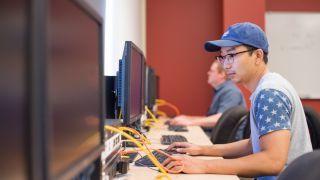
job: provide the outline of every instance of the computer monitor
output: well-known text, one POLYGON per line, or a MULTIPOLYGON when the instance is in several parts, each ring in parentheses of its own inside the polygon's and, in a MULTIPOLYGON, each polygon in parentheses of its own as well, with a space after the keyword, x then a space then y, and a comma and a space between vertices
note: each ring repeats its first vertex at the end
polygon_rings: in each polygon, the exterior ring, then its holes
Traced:
POLYGON ((1 121, 0 130, 0 141, 1 145, 0 150, 0 175, 1 179, 28 179, 30 176, 29 169, 31 165, 29 158, 30 147, 29 134, 30 115, 29 110, 30 104, 29 77, 27 73, 29 65, 28 53, 29 47, 27 43, 28 41, 28 20, 26 16, 30 13, 28 1, 22 0, 6 0, 0 2, 1 11, 0 14, 1 39, 0 44, 0 99, 0 117, 1 121))
POLYGON ((156 93, 157 86, 157 82, 156 75, 154 69, 149 66, 146 66, 145 71, 146 76, 145 77, 145 105, 150 109, 152 109, 156 102, 156 97, 157 91, 156 93))
POLYGON ((103 97, 102 40, 102 29, 101 18, 82 1, 49 0, 45 1, 7 0, 1 2, 1 17, 2 38, 0 42, 0 53, 1 57, 0 66, 0 116, 1 120, 0 133, 1 144, 0 153, 1 160, 0 165, 1 179, 69 179, 76 176, 98 158, 103 148, 102 135, 103 97))
POLYGON ((103 85, 102 38, 102 22, 100 17, 83 1, 50 0, 48 7, 49 17, 48 16, 47 35, 48 53, 46 66, 47 72, 47 100, 46 104, 47 108, 47 144, 48 175, 49 179, 70 179, 78 174, 91 163, 100 155, 103 146, 102 140, 103 98, 103 85))
POLYGON ((144 76, 144 56, 142 52, 134 43, 130 41, 126 41, 125 43, 123 55, 122 59, 120 60, 119 67, 118 87, 119 91, 118 97, 120 108, 122 113, 123 123, 126 125, 130 125, 139 120, 140 120, 142 114, 144 109, 143 108, 144 102, 143 98, 144 96, 143 92, 144 92, 143 88, 144 76))

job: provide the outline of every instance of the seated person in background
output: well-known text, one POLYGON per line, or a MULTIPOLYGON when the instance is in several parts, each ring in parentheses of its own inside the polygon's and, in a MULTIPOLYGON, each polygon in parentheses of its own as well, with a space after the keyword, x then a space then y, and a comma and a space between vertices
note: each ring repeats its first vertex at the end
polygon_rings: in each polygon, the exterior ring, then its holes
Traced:
POLYGON ((223 159, 205 160, 187 156, 179 156, 175 158, 168 158, 163 164, 169 169, 174 170, 183 168, 183 172, 188 173, 204 173, 227 174, 234 174, 246 177, 258 177, 257 180, 275 180, 280 172, 291 162, 298 157, 312 150, 311 142, 305 115, 301 101, 297 93, 291 84, 279 74, 275 73, 269 72, 267 65, 268 61, 268 42, 265 34, 260 27, 252 23, 239 23, 229 27, 227 31, 223 34, 220 40, 207 42, 205 46, 209 52, 220 51, 220 56, 216 57, 225 68, 229 77, 235 82, 243 83, 246 88, 252 92, 250 99, 252 105, 250 109, 250 118, 251 138, 227 144, 217 144, 209 146, 199 146, 188 143, 175 143, 169 146, 169 149, 177 148, 177 152, 185 152, 191 155, 221 156, 230 158, 232 159, 223 159))
POLYGON ((223 112, 232 107, 240 105, 247 107, 243 96, 241 92, 238 88, 232 81, 228 80, 226 72, 222 66, 218 61, 214 61, 211 66, 208 72, 208 84, 214 88, 214 96, 210 107, 207 113, 207 116, 194 116, 180 115, 172 119, 167 122, 173 125, 195 126, 210 127, 206 130, 211 130, 211 127, 214 127, 223 112))

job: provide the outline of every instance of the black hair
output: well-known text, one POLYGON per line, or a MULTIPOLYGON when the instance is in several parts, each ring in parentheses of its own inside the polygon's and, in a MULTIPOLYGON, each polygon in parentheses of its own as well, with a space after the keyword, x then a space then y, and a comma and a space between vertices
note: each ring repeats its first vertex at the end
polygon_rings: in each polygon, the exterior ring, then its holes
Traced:
MULTIPOLYGON (((244 44, 242 45, 244 46, 249 50, 255 50, 260 49, 253 46, 244 44)), ((266 65, 268 62, 268 53, 267 53, 263 51, 264 55, 263 56, 263 60, 265 63, 266 65)), ((249 52, 250 56, 253 54, 253 51, 251 51, 249 52)))

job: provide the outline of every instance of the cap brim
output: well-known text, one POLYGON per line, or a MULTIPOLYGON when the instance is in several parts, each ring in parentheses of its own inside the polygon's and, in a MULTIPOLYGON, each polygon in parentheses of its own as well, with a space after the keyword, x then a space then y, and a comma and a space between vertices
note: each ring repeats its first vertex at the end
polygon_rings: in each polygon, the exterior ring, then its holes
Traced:
POLYGON ((235 41, 229 40, 218 40, 214 41, 207 41, 205 44, 205 49, 209 52, 215 52, 220 50, 222 46, 223 47, 231 47, 241 45, 241 43, 235 41))

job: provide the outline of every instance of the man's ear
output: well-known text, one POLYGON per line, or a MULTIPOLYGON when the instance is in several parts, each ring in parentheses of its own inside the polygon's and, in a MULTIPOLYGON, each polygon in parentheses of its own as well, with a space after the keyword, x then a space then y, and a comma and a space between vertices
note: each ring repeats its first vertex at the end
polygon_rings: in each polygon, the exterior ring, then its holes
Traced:
POLYGON ((256 62, 255 62, 257 65, 265 61, 263 61, 264 51, 263 53, 262 49, 257 49, 255 52, 257 59, 256 57, 256 62))

